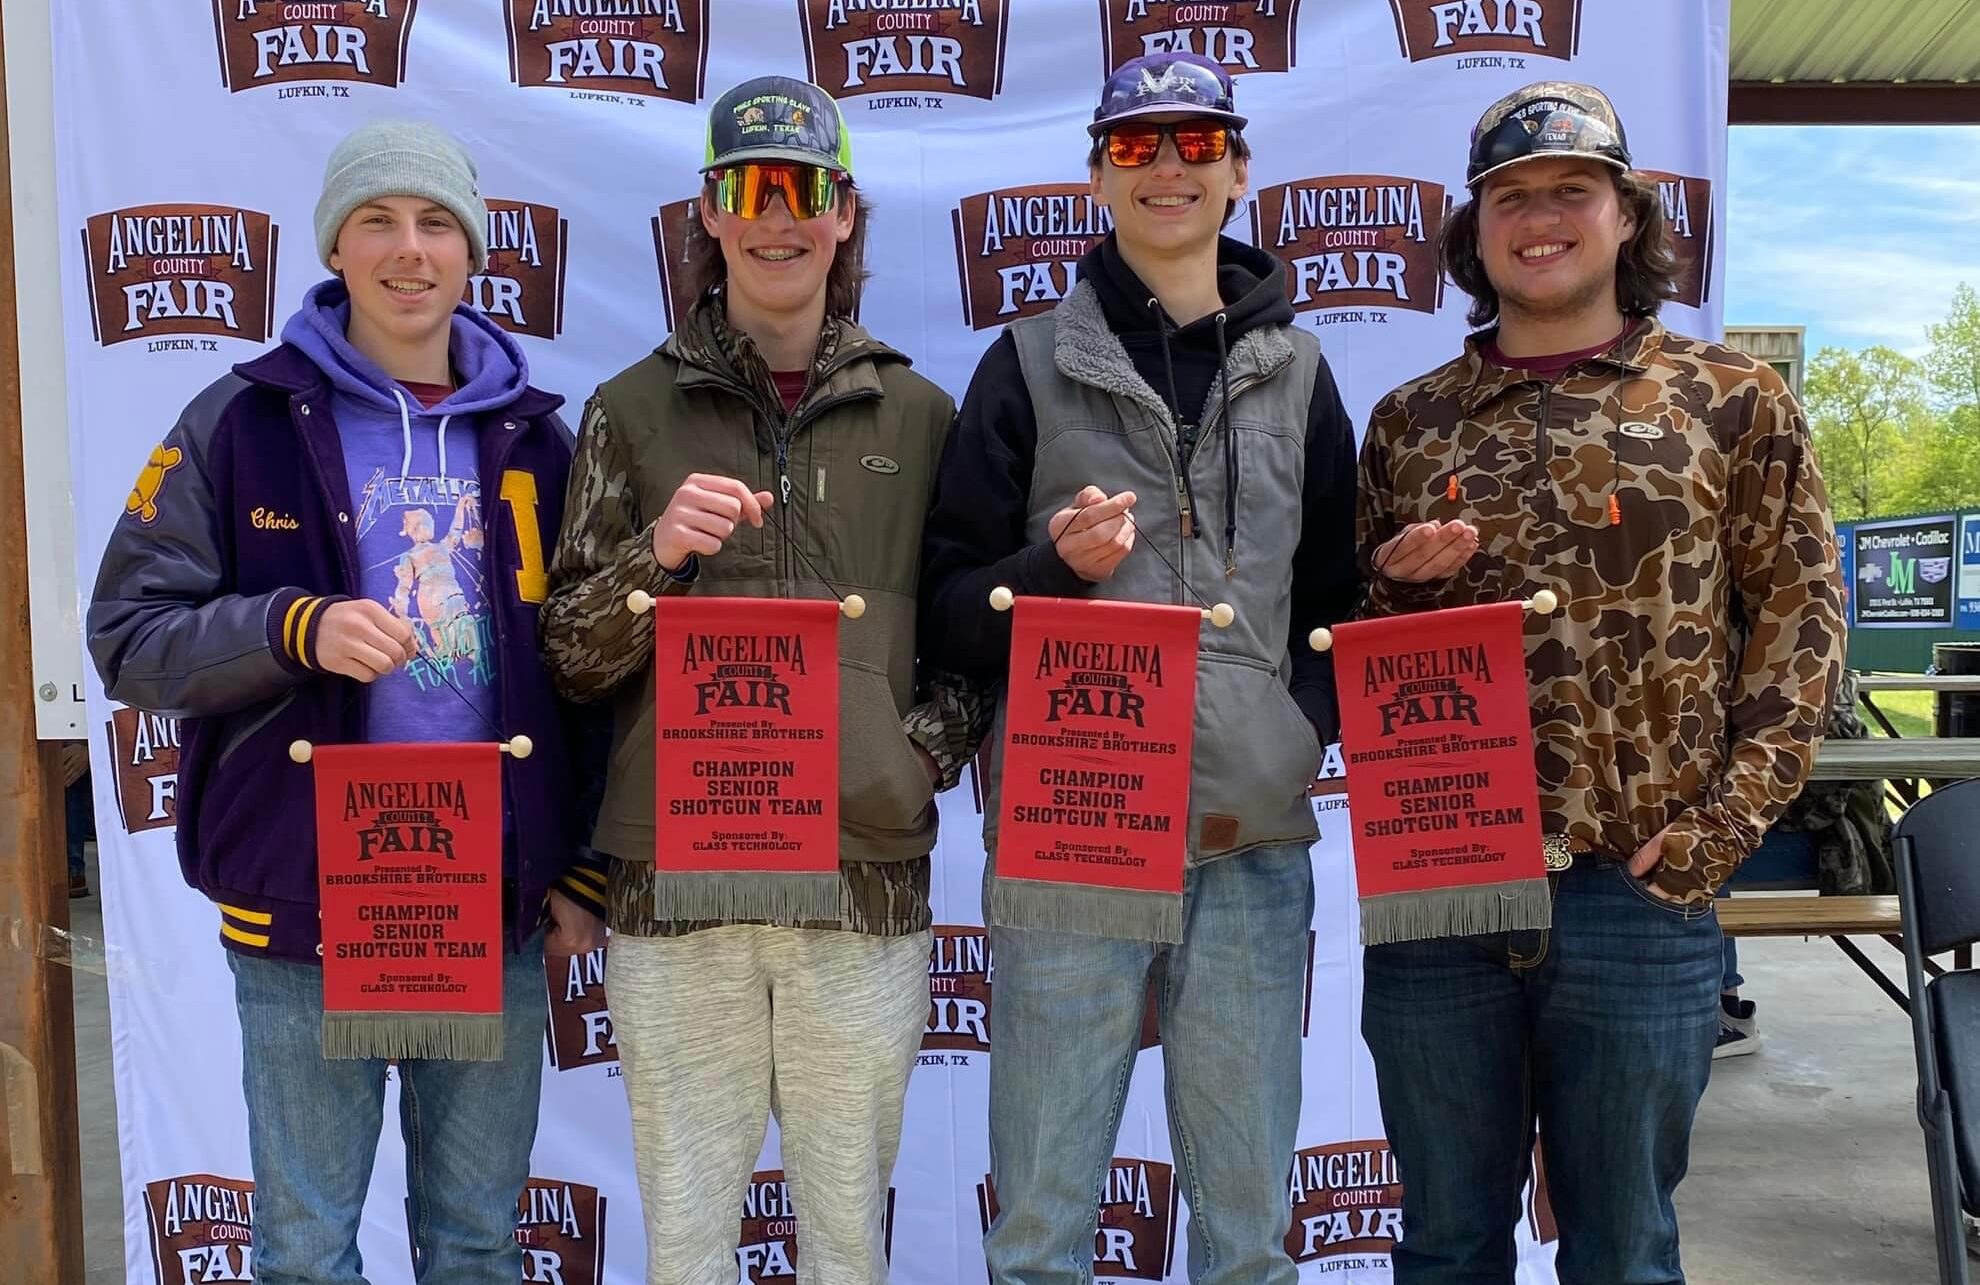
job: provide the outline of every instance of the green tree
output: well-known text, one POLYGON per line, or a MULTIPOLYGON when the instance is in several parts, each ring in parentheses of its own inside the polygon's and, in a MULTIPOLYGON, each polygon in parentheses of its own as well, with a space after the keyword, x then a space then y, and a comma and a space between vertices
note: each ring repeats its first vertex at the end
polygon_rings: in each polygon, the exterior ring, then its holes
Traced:
POLYGON ((1803 391, 1813 439, 1837 520, 1853 520, 1893 511, 1890 490, 1899 480, 1898 444, 1928 411, 1919 363, 1889 347, 1879 346, 1857 351, 1824 346, 1808 364, 1803 391))
MULTIPOLYGON (((1971 285, 1963 282, 1956 288, 1946 321, 1926 327, 1930 347, 1923 366, 1936 401, 1945 416, 1949 444, 1963 443, 1968 449, 1980 448, 1980 296, 1971 285)), ((1964 469, 1969 472, 1975 467, 1969 455, 1964 469)))

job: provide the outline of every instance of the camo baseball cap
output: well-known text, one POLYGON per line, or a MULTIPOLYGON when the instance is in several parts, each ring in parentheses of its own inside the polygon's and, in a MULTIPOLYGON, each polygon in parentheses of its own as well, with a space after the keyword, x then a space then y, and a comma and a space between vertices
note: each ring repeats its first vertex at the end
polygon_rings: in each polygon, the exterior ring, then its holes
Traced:
POLYGON ((1557 156, 1586 156, 1627 172, 1632 163, 1623 126, 1608 96, 1592 86, 1565 81, 1544 81, 1530 84, 1498 100, 1485 111, 1472 132, 1466 178, 1467 187, 1475 189, 1486 176, 1524 161, 1557 156))
POLYGON ((1243 129, 1248 119, 1235 111, 1233 78, 1208 57, 1191 53, 1164 53, 1133 58, 1106 79, 1088 134, 1096 138, 1121 121, 1143 116, 1177 113, 1216 119, 1236 129, 1243 129))
POLYGON ((853 169, 850 136, 836 101, 820 86, 788 76, 764 76, 741 83, 720 96, 710 108, 703 172, 749 161, 776 161, 820 166, 850 177, 853 169))

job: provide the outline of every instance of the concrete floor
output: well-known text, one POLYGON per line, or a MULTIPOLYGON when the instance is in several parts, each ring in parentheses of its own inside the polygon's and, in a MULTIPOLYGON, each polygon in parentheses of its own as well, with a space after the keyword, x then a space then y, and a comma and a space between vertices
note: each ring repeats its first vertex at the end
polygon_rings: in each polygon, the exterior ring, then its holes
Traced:
MULTIPOLYGON (((1908 1020, 1828 942, 1771 939, 1741 944, 1746 996, 1757 1001, 1764 1046, 1756 1055, 1718 1062, 1695 1131, 1690 1177, 1677 1194, 1690 1285, 1920 1285, 1935 1279, 1922 1143, 1913 1112, 1914 1074, 1908 1020)), ((106 990, 100 967, 101 918, 97 898, 70 903, 82 965, 75 976, 86 1225, 87 1285, 123 1285, 122 1213, 106 990)), ((1880 943, 1866 942, 1872 958, 1901 970, 1901 957, 1880 943)))

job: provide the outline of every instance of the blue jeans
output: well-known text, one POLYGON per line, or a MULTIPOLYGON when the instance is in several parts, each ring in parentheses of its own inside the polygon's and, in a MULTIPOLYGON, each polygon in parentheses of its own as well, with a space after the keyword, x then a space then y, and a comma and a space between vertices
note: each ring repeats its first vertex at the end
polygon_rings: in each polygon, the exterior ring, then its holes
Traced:
POLYGON ((1156 987, 1171 1141, 1180 1189, 1190 1208, 1188 1275, 1196 1285, 1292 1285, 1298 1275, 1283 1246, 1290 1219, 1288 1176, 1295 1151, 1300 1107, 1301 1038, 1313 881, 1308 848, 1292 845, 1260 849, 1195 868, 1186 876, 1183 942, 1177 945, 1008 928, 991 929, 996 988, 991 1009, 990 1135, 992 1179, 1000 1209, 984 1240, 992 1285, 1086 1285, 1094 1279, 1097 1216, 1137 1050, 1150 978, 1156 987))
MULTIPOLYGON (((255 1280, 261 1285, 365 1285, 357 1238, 375 1157, 389 1065, 384 1060, 326 1059, 321 1054, 322 972, 315 966, 230 952, 241 1029, 250 1150, 256 1194, 253 1240, 255 1280)), ((400 1124, 407 1152, 408 1211, 416 1279, 423 1285, 516 1285, 523 1267, 514 1232, 536 1130, 547 999, 540 935, 522 952, 504 956, 505 1057, 501 1062, 400 1061, 400 1124)))
POLYGON ((1365 949, 1362 1033, 1374 1058, 1384 1119, 1403 1182, 1403 1238, 1393 1255, 1395 1285, 1511 1285, 1516 1275, 1515 1231, 1537 1123, 1560 1237, 1556 1267, 1561 1285, 1682 1285, 1673 1192, 1686 1172, 1694 1111, 1708 1081, 1717 1026, 1722 936, 1713 910, 1686 910, 1658 902, 1620 864, 1582 856, 1559 879, 1552 929, 1383 945, 1365 949))
POLYGON ((86 843, 97 838, 95 826, 93 790, 90 772, 86 771, 77 781, 65 789, 65 807, 67 864, 68 874, 72 879, 86 875, 86 843))

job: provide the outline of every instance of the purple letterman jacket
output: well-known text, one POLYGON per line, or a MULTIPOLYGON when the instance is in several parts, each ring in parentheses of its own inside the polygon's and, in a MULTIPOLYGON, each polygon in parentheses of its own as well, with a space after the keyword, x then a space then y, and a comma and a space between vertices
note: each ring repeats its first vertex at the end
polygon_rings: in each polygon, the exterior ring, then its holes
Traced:
MULTIPOLYGON (((88 645, 110 699, 182 719, 176 841, 184 878, 219 906, 223 944, 241 952, 315 962, 320 944, 312 770, 289 760, 290 741, 348 743, 363 739, 367 686, 321 670, 314 655, 324 608, 359 594, 358 561, 342 448, 325 376, 299 349, 285 343, 212 384, 192 401, 152 458, 105 551, 87 618, 88 645)), ((478 465, 487 498, 484 554, 496 655, 497 721, 504 737, 525 733, 536 745, 529 759, 503 756, 505 919, 514 949, 542 923, 546 892, 554 885, 602 915, 604 861, 583 848, 577 777, 566 742, 577 737, 539 659, 536 618, 545 587, 543 556, 556 544, 571 453, 570 436, 555 414, 563 399, 528 387, 506 407, 478 417, 478 465)))

